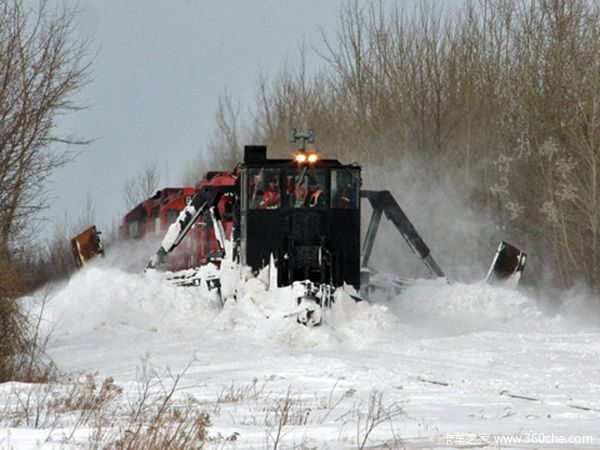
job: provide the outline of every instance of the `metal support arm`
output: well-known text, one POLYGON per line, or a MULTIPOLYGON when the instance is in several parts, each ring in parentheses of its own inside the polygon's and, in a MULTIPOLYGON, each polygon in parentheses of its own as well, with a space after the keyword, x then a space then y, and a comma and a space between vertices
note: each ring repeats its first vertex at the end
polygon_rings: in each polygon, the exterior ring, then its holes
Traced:
POLYGON ((180 213, 176 221, 169 226, 159 249, 147 264, 146 269, 152 269, 161 265, 165 256, 174 250, 188 233, 198 218, 205 213, 218 204, 221 198, 225 193, 234 192, 232 187, 207 187, 198 191, 191 201, 180 213))
POLYGON ((368 199, 373 209, 373 212, 363 247, 363 257, 361 263, 361 267, 367 267, 372 251, 375 238, 382 214, 385 213, 386 217, 393 223, 414 253, 420 257, 430 273, 439 277, 445 276, 441 269, 434 259, 429 249, 415 228, 389 191, 373 191, 367 190, 361 192, 361 197, 368 199))

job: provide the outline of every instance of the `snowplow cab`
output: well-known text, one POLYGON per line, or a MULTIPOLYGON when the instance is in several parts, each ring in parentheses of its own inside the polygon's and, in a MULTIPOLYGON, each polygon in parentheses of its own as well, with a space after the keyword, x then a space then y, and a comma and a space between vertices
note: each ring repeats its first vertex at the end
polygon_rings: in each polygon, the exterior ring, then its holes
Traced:
POLYGON ((297 281, 307 280, 339 286, 346 283, 360 289, 360 204, 361 168, 356 164, 344 165, 337 160, 321 159, 318 154, 301 152, 289 159, 268 159, 266 146, 245 146, 244 163, 240 165, 240 254, 241 262, 256 271, 268 265, 272 254, 278 271, 278 286, 285 286, 297 281))

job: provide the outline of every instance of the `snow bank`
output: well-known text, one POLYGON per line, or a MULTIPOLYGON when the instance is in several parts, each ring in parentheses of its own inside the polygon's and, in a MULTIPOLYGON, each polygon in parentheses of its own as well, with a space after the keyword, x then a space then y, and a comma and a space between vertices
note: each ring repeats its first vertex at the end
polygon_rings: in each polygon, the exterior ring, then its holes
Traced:
MULTIPOLYGON (((397 321, 387 307, 363 302, 358 303, 342 290, 337 291, 334 306, 325 312, 325 325, 317 328, 308 328, 298 325, 293 314, 296 304, 290 287, 268 290, 266 282, 258 278, 251 278, 244 283, 241 299, 228 301, 222 308, 214 292, 210 292, 204 287, 177 287, 166 281, 164 273, 154 271, 144 274, 131 274, 120 269, 93 264, 74 274, 68 282, 54 290, 43 312, 45 328, 52 331, 53 336, 84 334, 103 328, 133 328, 161 333, 168 333, 185 329, 193 331, 203 330, 214 331, 213 335, 239 333, 250 339, 277 343, 287 348, 306 349, 321 348, 362 347, 384 336, 398 326, 397 321)), ((31 300, 33 314, 40 314, 42 291, 31 300)))
POLYGON ((73 275, 71 279, 50 298, 43 314, 46 323, 53 328, 53 333, 77 334, 103 327, 115 327, 130 326, 149 331, 162 331, 196 326, 211 321, 219 311, 218 305, 199 294, 200 288, 178 288, 165 281, 162 274, 131 274, 115 268, 99 267, 91 265, 73 275))
POLYGON ((530 332, 548 328, 549 323, 557 324, 543 315, 534 300, 517 291, 491 286, 484 283, 470 284, 452 283, 439 279, 437 280, 419 280, 415 285, 408 288, 392 302, 389 303, 389 307, 405 325, 418 329, 423 333, 443 336, 447 336, 484 331, 530 332))
POLYGON ((267 284, 255 278, 249 280, 244 287, 246 293, 240 301, 228 303, 214 321, 214 327, 224 331, 242 331, 247 332, 257 339, 272 342, 277 342, 287 347, 299 349, 333 349, 343 347, 361 348, 369 343, 381 338, 397 324, 392 313, 384 306, 370 304, 366 302, 357 302, 341 289, 336 292, 335 301, 331 309, 324 311, 324 323, 321 327, 311 328, 297 325, 295 316, 289 314, 297 308, 290 287, 267 290, 267 284))
POLYGON ((306 349, 366 348, 374 342, 382 340, 401 340, 430 336, 451 336, 485 331, 530 332, 560 328, 565 319, 560 316, 550 319, 539 310, 533 300, 518 292, 481 284, 466 285, 459 283, 449 284, 443 280, 420 280, 392 301, 384 304, 358 303, 342 290, 338 290, 333 307, 324 312, 325 325, 313 329, 299 326, 291 313, 297 308, 290 288, 268 289, 268 282, 263 278, 251 278, 243 284, 242 296, 236 301, 230 300, 222 308, 214 292, 210 292, 204 287, 175 287, 166 280, 163 273, 134 274, 102 265, 90 265, 75 275, 53 295, 44 312, 45 321, 55 334, 72 334, 85 333, 104 327, 132 327, 142 330, 163 333, 185 329, 214 331, 213 335, 239 333, 250 339, 277 343, 287 348, 306 349))

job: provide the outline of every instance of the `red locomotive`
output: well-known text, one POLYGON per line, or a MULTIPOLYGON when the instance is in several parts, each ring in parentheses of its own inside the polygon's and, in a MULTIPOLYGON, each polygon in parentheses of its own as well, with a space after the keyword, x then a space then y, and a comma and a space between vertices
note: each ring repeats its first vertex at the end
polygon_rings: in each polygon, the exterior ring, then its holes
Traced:
MULTIPOLYGON (((231 187, 235 186, 237 177, 233 173, 219 172, 209 172, 195 187, 165 188, 159 191, 152 197, 140 203, 124 216, 120 229, 121 239, 142 239, 154 235, 163 236, 170 225, 174 223, 182 210, 188 205, 199 190, 208 186, 221 187, 226 186, 231 187)), ((214 223, 207 217, 201 217, 193 225, 185 240, 181 242, 176 251, 165 257, 164 264, 165 269, 173 271, 196 267, 203 265, 219 257, 220 251, 215 234, 214 223)), ((233 197, 223 196, 218 203, 217 208, 226 237, 230 240, 233 230, 233 197)))

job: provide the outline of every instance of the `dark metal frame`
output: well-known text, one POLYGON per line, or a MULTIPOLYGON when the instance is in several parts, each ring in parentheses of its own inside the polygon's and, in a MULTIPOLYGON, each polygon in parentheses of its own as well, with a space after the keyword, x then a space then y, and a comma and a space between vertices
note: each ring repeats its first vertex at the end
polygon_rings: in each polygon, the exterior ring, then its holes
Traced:
POLYGON ((362 198, 368 199, 373 209, 373 211, 363 246, 362 251, 361 267, 367 268, 369 262, 380 221, 383 214, 392 222, 415 254, 420 257, 422 261, 432 275, 439 277, 444 277, 445 275, 431 254, 430 250, 404 212, 398 204, 390 192, 386 190, 380 191, 365 190, 360 192, 362 198))

